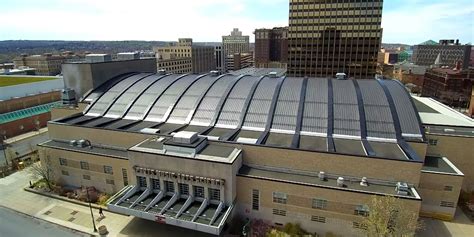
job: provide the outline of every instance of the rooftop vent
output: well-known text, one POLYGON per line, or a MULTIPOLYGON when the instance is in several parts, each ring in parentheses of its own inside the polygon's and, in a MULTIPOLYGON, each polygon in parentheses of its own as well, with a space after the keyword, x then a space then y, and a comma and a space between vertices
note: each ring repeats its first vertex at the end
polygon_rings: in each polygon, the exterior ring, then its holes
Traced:
POLYGON ((89 140, 82 139, 77 142, 77 146, 83 148, 87 147, 91 147, 91 144, 89 140))
POLYGON ((210 70, 210 75, 215 77, 219 75, 219 71, 215 70, 211 71, 210 70))
POLYGON ((318 175, 319 179, 322 181, 324 181, 326 177, 325 176, 325 172, 324 171, 320 171, 318 175))
POLYGON ((270 78, 277 78, 277 72, 273 71, 271 72, 269 72, 268 75, 270 78))
POLYGON ((165 75, 166 74, 166 70, 162 69, 158 70, 157 74, 158 72, 158 75, 165 75))
POLYGON ((62 104, 67 105, 75 105, 76 103, 75 95, 75 91, 74 90, 69 88, 66 88, 61 91, 62 104))
POLYGON ((71 140, 69 143, 70 146, 77 146, 78 142, 77 144, 77 140, 71 140))
POLYGON ((346 80, 347 79, 347 75, 344 73, 336 73, 336 79, 341 80, 346 80))
POLYGON ((365 177, 364 177, 361 179, 360 186, 368 186, 367 178, 365 177))
POLYGON ((396 190, 398 195, 408 195, 408 184, 404 182, 397 182, 396 186, 396 190))
POLYGON ((338 177, 337 182, 337 186, 340 187, 344 187, 344 178, 342 177, 338 177))
POLYGON ((183 131, 179 131, 173 135, 173 142, 185 144, 191 144, 198 140, 198 134, 195 132, 183 131))

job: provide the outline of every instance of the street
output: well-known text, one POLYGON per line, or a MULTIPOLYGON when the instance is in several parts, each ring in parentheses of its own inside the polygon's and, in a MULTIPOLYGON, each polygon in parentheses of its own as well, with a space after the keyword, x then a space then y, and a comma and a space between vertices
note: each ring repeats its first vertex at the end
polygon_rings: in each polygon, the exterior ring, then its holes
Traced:
POLYGON ((2 207, 0 207, 0 237, 22 237, 26 236, 49 237, 68 237, 87 236, 85 235, 69 229, 34 218, 30 217, 2 207))

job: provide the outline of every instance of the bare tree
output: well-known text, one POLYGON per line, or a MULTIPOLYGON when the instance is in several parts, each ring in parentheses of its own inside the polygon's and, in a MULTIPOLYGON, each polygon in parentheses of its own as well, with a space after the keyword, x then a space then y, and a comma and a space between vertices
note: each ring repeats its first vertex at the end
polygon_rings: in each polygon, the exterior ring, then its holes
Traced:
POLYGON ((51 158, 46 150, 42 150, 41 155, 41 157, 39 152, 37 151, 32 153, 31 156, 32 160, 37 160, 39 155, 40 161, 35 163, 31 166, 30 173, 34 178, 36 178, 44 180, 49 189, 49 190, 53 190, 54 171, 51 158))
POLYGON ((368 237, 381 237, 404 236, 413 236, 416 230, 421 229, 421 224, 418 220, 418 216, 417 212, 412 210, 403 203, 403 201, 397 198, 389 196, 374 196, 368 206, 369 210, 369 213, 362 224, 367 228, 366 231, 368 237))

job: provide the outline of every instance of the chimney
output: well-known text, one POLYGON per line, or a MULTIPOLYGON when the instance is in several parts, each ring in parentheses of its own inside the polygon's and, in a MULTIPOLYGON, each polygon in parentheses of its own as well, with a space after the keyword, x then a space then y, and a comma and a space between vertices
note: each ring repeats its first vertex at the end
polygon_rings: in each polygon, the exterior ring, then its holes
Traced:
POLYGON ((459 45, 459 39, 456 39, 456 41, 455 45, 459 45))

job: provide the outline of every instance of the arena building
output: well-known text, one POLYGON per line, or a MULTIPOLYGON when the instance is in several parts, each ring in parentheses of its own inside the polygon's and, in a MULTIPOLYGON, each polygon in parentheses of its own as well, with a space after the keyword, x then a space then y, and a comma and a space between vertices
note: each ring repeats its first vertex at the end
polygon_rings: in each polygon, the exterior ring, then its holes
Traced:
POLYGON ((278 77, 273 74, 258 76, 209 73, 201 75, 154 73, 130 73, 113 78, 84 95, 79 106, 84 111, 71 114, 58 108, 53 114, 58 118, 48 123, 51 140, 40 145, 53 162, 56 173, 57 182, 73 186, 94 186, 102 191, 115 194, 108 202, 109 210, 176 226, 219 235, 227 222, 237 215, 254 219, 262 219, 278 226, 290 222, 299 222, 304 229, 322 234, 329 232, 345 235, 364 235, 362 222, 368 212, 367 204, 374 195, 399 197, 410 211, 448 219, 453 217, 464 175, 449 159, 440 155, 426 156, 428 144, 418 111, 411 97, 399 82, 392 80, 338 80, 334 79, 278 77), (420 196, 420 190, 428 194, 420 196))

